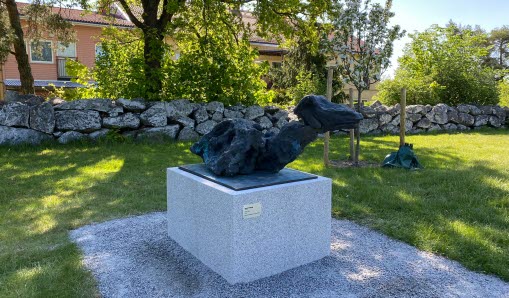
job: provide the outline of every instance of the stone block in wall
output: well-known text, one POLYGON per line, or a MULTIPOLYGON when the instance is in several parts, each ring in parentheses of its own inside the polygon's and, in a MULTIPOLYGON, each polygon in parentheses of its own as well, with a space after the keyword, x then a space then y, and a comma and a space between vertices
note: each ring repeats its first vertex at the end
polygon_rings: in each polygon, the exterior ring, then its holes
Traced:
POLYGON ((166 126, 168 121, 166 111, 166 103, 158 102, 140 114, 140 119, 143 124, 149 126, 155 127, 159 127, 166 126))
POLYGON ((30 144, 35 145, 39 144, 44 141, 52 140, 53 138, 52 136, 41 132, 30 129, 24 128, 9 127, 5 126, 0 126, 0 145, 11 145, 30 144))
POLYGON ((66 144, 72 142, 88 139, 88 136, 85 134, 79 132, 73 131, 68 131, 64 133, 58 138, 58 142, 62 144, 66 144))
POLYGON ((488 121, 489 125, 494 126, 492 127, 500 128, 503 124, 503 123, 500 118, 499 118, 496 116, 489 116, 489 120, 488 121))
POLYGON ((394 125, 389 123, 389 124, 380 127, 381 131, 387 134, 396 134, 400 131, 398 127, 394 125))
POLYGON ((446 124, 448 121, 447 110, 448 112, 448 106, 444 104, 438 104, 433 107, 431 111, 426 114, 426 117, 432 122, 438 124, 446 124))
POLYGON ((487 125, 489 120, 489 116, 487 115, 481 115, 483 114, 475 116, 475 121, 473 125, 474 127, 478 127, 487 125))
POLYGON ((54 129, 62 131, 67 131, 72 130, 82 132, 90 132, 101 129, 101 119, 99 113, 100 112, 88 110, 65 110, 61 111, 55 111, 55 120, 56 125, 54 129))
POLYGON ((40 104, 44 102, 44 98, 40 96, 32 94, 20 94, 16 91, 6 90, 5 94, 4 101, 8 103, 12 103, 16 102, 25 104, 29 106, 39 105, 40 104))
MULTIPOLYGON (((171 110, 173 109, 178 116, 182 116, 187 117, 192 114, 193 111, 198 108, 198 107, 192 104, 189 100, 185 99, 177 99, 179 100, 175 100, 168 102, 168 107, 167 109, 171 110)), ((171 115, 168 115, 169 118, 171 118, 171 115)))
POLYGON ((208 120, 204 122, 197 125, 195 130, 199 133, 199 134, 204 135, 210 132, 217 124, 217 122, 210 120, 208 120))
POLYGON ((199 139, 200 137, 200 136, 195 130, 190 127, 185 127, 179 132, 178 136, 178 140, 181 141, 195 141, 199 139))
POLYGON ((420 121, 416 123, 416 127, 419 128, 426 129, 430 128, 432 123, 431 122, 428 118, 424 117, 420 120, 420 121))
POLYGON ((460 131, 465 131, 470 130, 470 128, 466 126, 461 124, 457 124, 457 130, 460 131))
POLYGON ((462 113, 465 113, 470 114, 474 116, 481 115, 482 113, 482 111, 477 107, 473 105, 465 104, 461 104, 457 106, 458 111, 462 113))
POLYGON ((111 117, 116 117, 124 113, 124 111, 123 107, 119 106, 115 106, 108 111, 108 116, 111 117))
POLYGON ((406 119, 412 121, 414 123, 415 123, 421 120, 422 116, 423 118, 422 114, 416 114, 410 113, 406 115, 406 119))
POLYGON ((377 115, 377 111, 373 108, 369 106, 364 106, 366 107, 362 107, 361 112, 361 113, 365 119, 368 118, 375 118, 377 115))
POLYGON ((285 125, 289 123, 285 118, 281 118, 273 125, 277 128, 280 129, 285 125))
POLYGON ((457 125, 453 123, 448 123, 446 124, 445 124, 441 126, 443 130, 448 131, 456 131, 457 129, 457 125))
POLYGON ((244 118, 249 120, 253 120, 264 115, 264 111, 263 108, 257 105, 255 105, 247 108, 245 113, 244 118))
POLYGON ((222 114, 223 113, 225 108, 224 109, 224 104, 220 102, 214 101, 212 102, 210 102, 205 105, 206 110, 209 112, 215 113, 218 112, 222 114))
POLYGON ((122 107, 125 111, 132 112, 141 112, 145 110, 146 109, 146 105, 145 100, 141 98, 137 98, 130 100, 122 98, 119 98, 116 102, 117 105, 122 107))
POLYGON ((220 112, 218 111, 216 112, 212 115, 211 120, 212 120, 218 123, 222 121, 223 121, 223 112, 220 112))
POLYGON ((254 121, 257 123, 261 126, 262 129, 269 129, 273 127, 272 121, 266 116, 262 116, 258 118, 254 121))
POLYGON ((140 122, 141 122, 138 116, 132 113, 126 113, 116 117, 107 117, 103 119, 103 127, 107 128, 122 129, 128 128, 131 129, 136 129, 140 126, 140 122))
POLYGON ((49 134, 53 133, 55 126, 55 118, 53 106, 50 103, 46 102, 40 105, 32 106, 30 109, 30 128, 49 134))
POLYGON ((473 126, 475 122, 475 120, 474 116, 471 115, 466 113, 461 112, 459 113, 458 114, 458 119, 457 124, 460 124, 466 126, 473 126))
POLYGON ((12 102, 6 104, 3 108, 4 116, 3 125, 7 126, 16 127, 24 127, 29 128, 29 119, 30 107, 26 104, 19 102, 12 102))
MULTIPOLYGON (((505 109, 499 106, 494 106, 492 112, 493 110, 493 115, 497 117, 504 123, 507 117, 507 113, 505 109)), ((509 112, 509 108, 506 107, 506 108, 509 112)))
POLYGON ((381 113, 387 113, 389 109, 387 106, 383 105, 374 106, 374 104, 372 104, 371 107, 375 109, 376 112, 380 114, 381 113))
POLYGON ((179 125, 169 125, 167 126, 162 127, 146 128, 142 129, 137 132, 136 137, 138 139, 162 139, 167 138, 172 139, 176 139, 180 129, 179 125))
POLYGON ((229 119, 243 118, 244 116, 242 112, 234 110, 229 109, 225 109, 224 112, 224 118, 229 119))
POLYGON ((442 130, 442 127, 439 125, 435 123, 432 123, 430 127, 426 130, 429 132, 440 131, 442 130))
POLYGON ((387 124, 391 122, 392 121, 392 117, 391 115, 386 113, 381 113, 383 114, 379 114, 378 121, 379 119, 379 126, 382 126, 387 124))
POLYGON ((57 110, 92 110, 102 112, 109 112, 114 106, 113 102, 108 99, 79 99, 81 100, 76 100, 62 103, 54 107, 56 111, 57 110))
POLYGON ((383 104, 378 100, 377 100, 373 102, 370 106, 373 108, 375 108, 383 106, 383 104))
POLYGON ((493 106, 489 105, 485 105, 487 106, 478 106, 478 107, 481 111, 482 115, 492 115, 493 113, 493 106))
POLYGON ((233 111, 237 111, 242 113, 245 114, 247 109, 244 105, 240 104, 236 104, 238 105, 235 105, 228 108, 233 111))
POLYGON ((387 109, 387 113, 391 115, 392 117, 396 117, 395 116, 400 114, 401 110, 400 104, 396 104, 395 106, 389 109, 387 109))
POLYGON ((272 115, 280 111, 281 109, 275 106, 265 106, 264 109, 265 113, 271 114, 272 115))
POLYGON ((379 126, 378 119, 374 118, 367 118, 369 119, 364 119, 359 122, 359 126, 360 132, 361 134, 365 134, 375 130, 378 129, 379 126))
POLYGON ((280 119, 283 118, 287 120, 288 120, 289 115, 288 111, 282 110, 281 110, 277 112, 272 115, 273 119, 275 119, 275 122, 280 119))
POLYGON ((424 115, 425 113, 425 109, 424 105, 408 105, 405 110, 406 110, 407 113, 412 114, 420 114, 424 115))
POLYGON ((201 123, 206 121, 210 118, 209 117, 208 113, 205 107, 201 107, 194 111, 192 116, 196 121, 196 123, 201 123))
POLYGON ((280 129, 275 127, 273 127, 269 129, 268 128, 267 133, 269 133, 275 135, 277 135, 280 131, 280 129))
POLYGON ((448 121, 456 124, 459 123, 459 113, 457 109, 453 107, 448 107, 447 113, 448 121))
POLYGON ((179 115, 176 116, 171 118, 170 117, 170 122, 174 124, 178 124, 184 127, 189 127, 194 128, 195 126, 195 120, 185 116, 179 115))
POLYGON ((97 140, 103 138, 105 138, 111 130, 109 129, 104 129, 106 128, 88 134, 88 137, 92 140, 97 140))

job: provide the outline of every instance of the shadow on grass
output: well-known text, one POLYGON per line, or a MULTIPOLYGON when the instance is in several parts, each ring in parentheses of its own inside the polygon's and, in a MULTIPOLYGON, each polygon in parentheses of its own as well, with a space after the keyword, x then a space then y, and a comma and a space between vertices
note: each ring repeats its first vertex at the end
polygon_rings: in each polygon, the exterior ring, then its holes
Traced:
POLYGON ((184 151, 190 144, 163 143, 95 144, 49 145, 31 148, 0 148, 0 239, 0 285, 0 296, 5 297, 14 295, 29 296, 36 294, 46 296, 91 296, 96 295, 92 277, 81 268, 81 258, 78 249, 68 241, 67 231, 86 224, 157 210, 166 210, 166 167, 199 161, 193 155, 184 151))

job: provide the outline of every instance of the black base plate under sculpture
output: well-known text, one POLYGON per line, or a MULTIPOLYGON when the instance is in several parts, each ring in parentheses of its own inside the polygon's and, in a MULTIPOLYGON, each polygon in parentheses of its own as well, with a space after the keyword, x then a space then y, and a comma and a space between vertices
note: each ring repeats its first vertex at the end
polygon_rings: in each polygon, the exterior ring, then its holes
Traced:
POLYGON ((237 191, 257 188, 294 182, 308 180, 317 178, 317 176, 291 169, 285 168, 276 173, 257 171, 247 175, 238 175, 231 177, 215 175, 212 171, 209 170, 205 164, 191 164, 187 165, 179 166, 180 169, 228 188, 237 191))

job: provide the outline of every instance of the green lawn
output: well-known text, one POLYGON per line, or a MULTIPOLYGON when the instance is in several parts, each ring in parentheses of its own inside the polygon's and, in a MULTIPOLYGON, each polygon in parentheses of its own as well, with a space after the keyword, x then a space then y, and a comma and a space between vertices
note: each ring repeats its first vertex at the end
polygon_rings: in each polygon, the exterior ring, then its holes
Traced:
MULTIPOLYGON (((67 231, 89 223, 165 209, 165 167, 200 161, 187 150, 189 144, 126 144, 50 145, 33 148, 0 148, 0 297, 29 296, 51 297, 78 296, 90 297, 98 294, 92 276, 82 268, 79 249, 68 240, 67 231)), ((322 142, 318 141, 307 148, 302 157, 290 165, 294 168, 333 178, 333 216, 340 218, 349 218, 425 250, 441 254, 459 261, 470 269, 495 274, 509 282, 509 131, 486 130, 464 134, 408 136, 426 170, 413 172, 395 169, 370 168, 358 169, 325 169, 322 165, 322 142)), ((397 146, 397 137, 364 137, 362 159, 379 161, 397 146)), ((346 158, 348 140, 344 138, 333 138, 331 145, 333 158, 346 158)))

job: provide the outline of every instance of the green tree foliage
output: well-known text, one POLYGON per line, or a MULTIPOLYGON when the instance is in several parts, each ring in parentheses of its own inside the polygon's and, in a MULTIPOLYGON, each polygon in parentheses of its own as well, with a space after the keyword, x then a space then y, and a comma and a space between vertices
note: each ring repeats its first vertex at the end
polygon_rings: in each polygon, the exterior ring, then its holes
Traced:
MULTIPOLYGON (((162 89, 159 99, 168 100, 183 98, 204 102, 217 100, 229 104, 241 103, 250 104, 257 102, 264 103, 272 101, 266 89, 266 84, 260 77, 268 71, 266 65, 259 65, 253 62, 257 55, 256 51, 252 49, 246 37, 238 39, 228 32, 229 28, 218 19, 210 20, 210 28, 195 26, 195 32, 178 34, 175 39, 178 56, 170 45, 165 45, 165 54, 161 63, 162 89)), ((108 28, 103 31, 103 37, 101 41, 102 53, 96 58, 96 66, 92 69, 88 69, 82 64, 78 62, 70 62, 68 69, 71 75, 76 76, 75 81, 89 87, 77 92, 81 95, 89 97, 128 98, 145 97, 148 87, 145 83, 143 54, 144 48, 144 41, 141 37, 141 32, 136 30, 130 31, 113 28, 108 28), (98 84, 88 84, 93 80, 98 84)), ((200 18, 189 15, 189 26, 195 25, 200 18)), ((226 15, 219 13, 214 16, 219 18, 226 15)))
POLYGON ((325 94, 327 69, 326 70, 327 58, 324 53, 316 49, 312 40, 307 40, 304 38, 297 38, 289 47, 289 52, 285 55, 284 62, 280 68, 271 68, 269 77, 273 84, 272 88, 278 93, 277 100, 277 104, 294 104, 304 96, 308 94, 325 94))
POLYGON ((333 21, 333 38, 330 45, 331 52, 338 62, 338 70, 345 83, 350 83, 357 88, 359 104, 361 103, 361 95, 363 91, 369 89, 370 85, 380 81, 382 73, 388 68, 393 50, 393 42, 405 35, 398 25, 389 28, 388 24, 394 13, 390 11, 392 4, 392 0, 387 0, 384 7, 376 2, 372 4, 370 0, 347 0, 343 9, 340 9, 333 21))
POLYGON ((199 3, 188 9, 181 17, 186 22, 178 27, 182 29, 173 36, 176 43, 176 51, 179 51, 179 59, 168 63, 164 69, 164 73, 167 78, 163 83, 164 98, 184 97, 199 101, 220 101, 227 104, 240 103, 251 104, 257 101, 265 91, 267 85, 261 78, 268 70, 265 64, 259 64, 253 63, 258 55, 257 51, 251 47, 249 42, 250 30, 238 17, 227 12, 225 6, 209 6, 205 3, 199 3), (244 33, 239 36, 238 32, 244 33))
MULTIPOLYGON (((146 90, 145 97, 149 99, 156 99, 160 97, 162 92, 164 76, 163 74, 165 50, 165 38, 175 39, 176 35, 185 31, 189 26, 187 16, 201 17, 206 24, 209 20, 209 11, 212 15, 220 11, 225 15, 222 19, 225 26, 236 27, 235 22, 240 22, 239 9, 243 6, 249 8, 258 19, 257 33, 263 36, 272 35, 268 32, 273 32, 279 35, 290 36, 303 22, 305 16, 313 15, 329 7, 332 0, 304 1, 290 0, 188 0, 117 0, 135 26, 141 30, 144 42, 143 55, 144 68, 142 73, 145 77, 146 90), (143 10, 140 15, 135 12, 139 9, 143 10), (198 10, 198 14, 193 14, 198 10)), ((100 0, 97 4, 101 7, 110 7, 114 0, 100 0)), ((230 30, 230 35, 241 36, 248 32, 230 30)), ((88 1, 81 0, 84 7, 89 5, 88 1)), ((210 37, 206 39, 210 41, 210 37)))
MULTIPOLYGON (((126 98, 135 98, 145 96, 148 86, 145 82, 143 53, 144 43, 139 30, 133 30, 129 31, 111 27, 103 30, 101 41, 102 52, 97 56, 95 67, 92 73, 91 79, 97 82, 97 87, 98 91, 102 97, 113 98, 125 97, 126 98)), ((161 63, 167 63, 168 57, 166 57, 161 63)))
POLYGON ((499 105, 502 106, 509 107, 509 83, 507 80, 503 80, 501 81, 500 81, 498 86, 499 88, 500 97, 499 98, 499 105))
POLYGON ((488 65, 499 71, 499 75, 496 77, 501 79, 505 77, 509 70, 509 26, 501 26, 503 27, 493 29, 490 33, 488 39, 489 44, 490 42, 488 61, 488 65))
POLYGON ((430 104, 445 103, 451 105, 456 105, 462 103, 487 104, 496 104, 498 100, 498 90, 493 69, 484 65, 483 62, 488 52, 486 45, 487 35, 467 29, 459 30, 454 24, 443 27, 434 25, 425 31, 409 35, 413 40, 405 46, 404 54, 399 60, 399 67, 396 72, 394 80, 386 80, 379 85, 378 99, 387 104, 394 104, 398 102, 401 88, 407 88, 407 104, 430 104))

